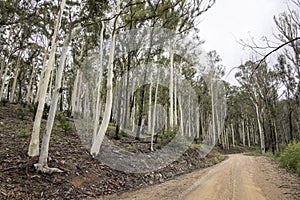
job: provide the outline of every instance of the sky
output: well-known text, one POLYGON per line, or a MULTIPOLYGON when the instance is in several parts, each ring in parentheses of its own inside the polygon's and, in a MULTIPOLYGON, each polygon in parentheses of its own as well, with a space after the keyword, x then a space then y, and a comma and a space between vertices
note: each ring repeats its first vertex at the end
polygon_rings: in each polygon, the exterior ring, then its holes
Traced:
POLYGON ((200 36, 205 42, 202 47, 207 52, 215 49, 222 59, 222 63, 226 68, 224 79, 234 85, 238 84, 234 77, 236 71, 234 70, 230 73, 228 73, 231 69, 240 65, 244 61, 248 60, 250 57, 250 50, 246 50, 237 41, 241 40, 248 41, 253 37, 258 43, 264 35, 272 38, 274 33, 276 34, 276 28, 273 20, 273 16, 287 10, 287 0, 216 0, 216 4, 204 15, 201 22, 198 27, 200 30, 200 36))

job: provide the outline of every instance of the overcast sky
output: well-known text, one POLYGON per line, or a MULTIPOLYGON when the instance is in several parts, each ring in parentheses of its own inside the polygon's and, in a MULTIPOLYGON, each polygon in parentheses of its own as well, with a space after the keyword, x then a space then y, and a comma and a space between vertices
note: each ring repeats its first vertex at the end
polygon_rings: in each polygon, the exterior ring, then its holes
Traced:
POLYGON ((216 4, 207 12, 199 26, 200 32, 200 36, 205 42, 203 47, 207 52, 215 49, 222 59, 222 64, 226 66, 226 73, 225 77, 228 75, 227 80, 233 84, 237 83, 234 78, 234 71, 228 74, 231 68, 239 66, 242 61, 246 61, 249 57, 249 50, 243 50, 243 47, 236 41, 241 39, 245 40, 250 39, 250 35, 254 37, 258 42, 262 36, 268 36, 272 37, 272 33, 276 33, 276 28, 273 20, 273 16, 287 10, 287 0, 216 0, 216 4))

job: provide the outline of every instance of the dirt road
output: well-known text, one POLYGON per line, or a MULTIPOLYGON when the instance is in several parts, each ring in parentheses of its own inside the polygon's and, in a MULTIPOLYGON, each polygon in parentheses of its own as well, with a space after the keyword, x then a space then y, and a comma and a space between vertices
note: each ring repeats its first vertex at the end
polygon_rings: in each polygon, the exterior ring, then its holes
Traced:
POLYGON ((269 159, 264 157, 257 157, 245 156, 241 154, 237 154, 235 155, 230 155, 228 159, 212 167, 181 176, 174 179, 158 185, 154 185, 137 191, 112 196, 103 198, 101 199, 145 200, 175 200, 240 200, 277 200, 300 199, 300 192, 299 177, 292 175, 281 169, 273 162, 269 159))

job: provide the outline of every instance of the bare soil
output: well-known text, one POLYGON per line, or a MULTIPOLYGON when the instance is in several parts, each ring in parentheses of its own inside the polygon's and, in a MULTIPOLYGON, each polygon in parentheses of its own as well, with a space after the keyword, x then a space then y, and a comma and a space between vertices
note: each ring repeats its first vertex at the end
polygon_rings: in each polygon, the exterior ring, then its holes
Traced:
POLYGON ((171 200, 175 199, 182 200, 230 200, 300 200, 300 177, 297 175, 288 173, 286 170, 279 168, 278 164, 269 158, 263 157, 256 157, 246 156, 242 154, 236 154, 234 155, 229 155, 228 159, 214 166, 204 169, 198 170, 189 174, 183 175, 161 184, 152 186, 136 191, 122 194, 123 195, 113 195, 98 199, 101 200, 159 200, 157 199, 171 200))

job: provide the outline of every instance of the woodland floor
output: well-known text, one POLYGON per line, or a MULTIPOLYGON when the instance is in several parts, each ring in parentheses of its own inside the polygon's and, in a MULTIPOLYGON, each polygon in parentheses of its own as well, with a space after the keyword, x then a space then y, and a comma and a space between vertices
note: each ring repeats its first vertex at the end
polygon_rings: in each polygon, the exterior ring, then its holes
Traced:
MULTIPOLYGON (((37 162, 38 158, 28 158, 27 153, 33 122, 32 118, 33 114, 27 110, 17 105, 0 105, 0 199, 80 199, 101 198, 113 194, 118 194, 130 191, 134 191, 147 186, 161 183, 187 173, 214 165, 226 158, 215 149, 204 158, 199 159, 199 149, 195 147, 189 149, 176 161, 166 167, 155 172, 142 174, 121 172, 113 169, 92 158, 82 143, 74 128, 66 132, 60 127, 58 122, 55 123, 54 129, 52 135, 49 152, 49 166, 61 168, 65 173, 57 173, 50 175, 37 173, 32 165, 37 162)), ((240 147, 224 153, 239 153, 248 149, 240 147)), ((140 144, 137 148, 147 150, 149 150, 149 144, 140 144)), ((124 140, 128 143, 129 137, 124 137, 117 142, 124 140)), ((45 126, 45 119, 42 125, 42 133, 45 126)), ((137 144, 133 140, 132 144, 137 144)), ((131 147, 136 149, 136 146, 131 147)))

